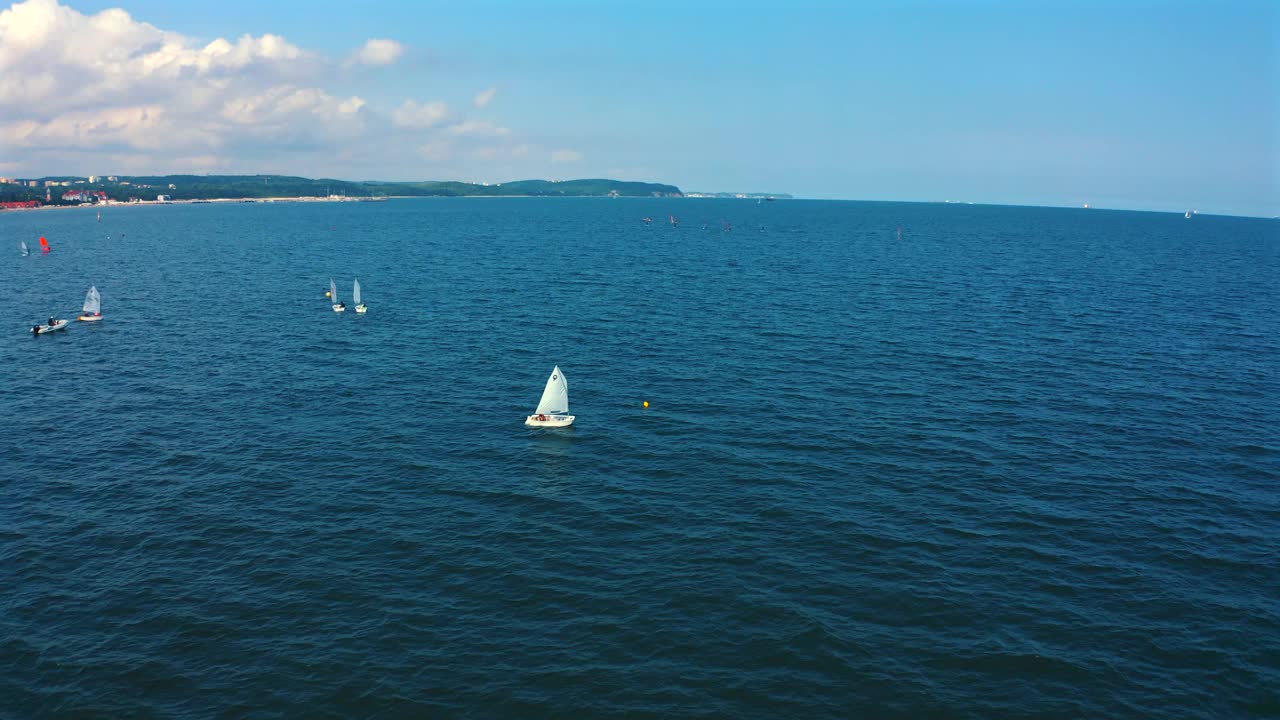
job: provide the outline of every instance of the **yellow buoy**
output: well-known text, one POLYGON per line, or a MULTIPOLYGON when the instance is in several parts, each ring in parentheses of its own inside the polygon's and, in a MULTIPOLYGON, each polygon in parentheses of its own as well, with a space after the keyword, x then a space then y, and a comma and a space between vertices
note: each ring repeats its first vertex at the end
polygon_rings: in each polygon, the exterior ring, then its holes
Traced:
POLYGON ((329 291, 325 291, 325 297, 327 298, 331 297, 331 293, 329 291))
POLYGON ((649 407, 649 403, 647 400, 643 402, 643 407, 647 408, 649 407))

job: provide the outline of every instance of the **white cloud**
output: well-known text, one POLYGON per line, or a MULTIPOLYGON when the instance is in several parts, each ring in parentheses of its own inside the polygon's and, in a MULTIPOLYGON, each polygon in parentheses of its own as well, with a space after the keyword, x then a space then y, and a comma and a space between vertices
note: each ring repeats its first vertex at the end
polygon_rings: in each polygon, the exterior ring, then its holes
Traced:
POLYGON ((27 0, 0 12, 0 116, 52 117, 63 111, 166 100, 176 87, 203 89, 251 69, 259 77, 271 81, 294 75, 313 58, 278 35, 243 36, 233 44, 222 37, 201 47, 181 34, 163 31, 133 18, 121 9, 110 9, 89 17, 53 0, 27 0))
POLYGON ((358 96, 352 96, 338 105, 337 109, 339 113, 346 114, 350 114, 358 112, 368 103, 358 96))
POLYGON ((380 66, 393 64, 403 55, 405 47, 400 43, 390 39, 377 38, 368 40, 362 48, 354 53, 349 60, 350 63, 371 66, 380 66))
POLYGON ((469 136, 486 137, 496 137, 507 136, 511 132, 509 128, 496 125, 492 122, 481 120, 466 120, 443 128, 446 134, 459 137, 469 136))
MULTIPOLYGON (((195 171, 300 173, 306 167, 316 174, 393 178, 417 173, 424 161, 432 165, 435 176, 465 177, 480 161, 514 177, 536 176, 549 164, 581 161, 581 153, 534 144, 497 120, 466 118, 441 101, 409 101, 387 106, 335 88, 336 78, 351 79, 355 74, 333 72, 346 64, 378 65, 397 61, 406 49, 394 40, 372 39, 351 56, 331 58, 293 44, 278 34, 266 33, 200 40, 150 25, 117 8, 88 15, 55 0, 25 0, 0 11, 0 147, 6 175, 96 172, 106 168, 118 173, 157 173, 195 171)), ((472 96, 474 107, 491 109, 498 89, 491 87, 472 96)))
POLYGON ((187 166, 209 166, 209 151, 240 147, 249 156, 266 145, 314 146, 359 134, 366 124, 365 100, 355 96, 340 98, 311 83, 324 77, 325 60, 273 34, 244 35, 233 42, 223 37, 205 43, 138 21, 119 8, 88 15, 52 0, 26 0, 0 12, 0 135, 7 146, 24 149, 23 160, 43 172, 41 153, 64 158, 70 150, 135 154, 137 162, 122 162, 115 167, 181 165, 183 158, 201 158, 187 166))
POLYGON ((561 149, 551 152, 551 162, 555 164, 571 163, 580 161, 584 158, 581 152, 569 149, 561 149))
POLYGON ((482 109, 488 106, 493 100, 497 93, 497 87, 491 87, 475 95, 473 102, 474 106, 479 109, 482 109))
POLYGON ((448 113, 448 105, 443 102, 430 102, 421 105, 411 100, 405 100, 401 106, 394 111, 392 118, 395 125, 406 128, 425 128, 433 126, 445 118, 448 113))
POLYGON ((319 89, 278 86, 256 95, 239 97, 228 100, 222 108, 221 117, 231 123, 259 125, 276 122, 289 122, 301 115, 310 115, 322 119, 357 113, 365 103, 363 99, 354 96, 345 100, 340 100, 319 89))

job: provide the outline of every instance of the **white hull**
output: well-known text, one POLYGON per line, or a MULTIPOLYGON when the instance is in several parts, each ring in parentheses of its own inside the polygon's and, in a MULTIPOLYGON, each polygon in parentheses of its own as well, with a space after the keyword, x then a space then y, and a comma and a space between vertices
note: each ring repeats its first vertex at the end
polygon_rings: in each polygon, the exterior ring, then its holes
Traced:
POLYGON ((336 312, 340 313, 345 311, 345 306, 343 305, 333 305, 333 311, 336 312))
POLYGON ((104 318, 100 315, 81 315, 76 318, 80 321, 91 322, 101 321, 104 318))
POLYGON ((34 334, 45 334, 66 328, 69 323, 67 320, 59 320, 50 325, 41 325, 33 328, 34 334))
POLYGON ((362 304, 356 306, 356 312, 362 314, 367 312, 367 306, 362 304))
POLYGON ((525 425, 533 427, 566 427, 572 425, 577 416, 569 415, 559 415, 552 414, 548 415, 532 415, 527 417, 525 425))

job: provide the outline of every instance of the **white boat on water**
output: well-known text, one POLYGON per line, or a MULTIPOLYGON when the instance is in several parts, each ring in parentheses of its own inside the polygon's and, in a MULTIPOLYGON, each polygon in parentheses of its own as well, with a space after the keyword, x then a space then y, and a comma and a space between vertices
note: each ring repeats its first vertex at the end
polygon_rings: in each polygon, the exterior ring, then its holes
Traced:
POLYGON ((27 245, 24 241, 20 240, 20 254, 24 257, 29 255, 29 250, 27 245))
POLYGON ((573 424, 575 416, 568 414, 568 387, 566 378, 557 365, 550 375, 539 403, 534 414, 527 417, 525 425, 539 427, 565 427, 573 424))
POLYGON ((344 312, 346 308, 344 304, 339 300, 335 283, 331 278, 330 289, 330 297, 333 302, 332 309, 336 312, 344 312))
POLYGON ((83 313, 77 317, 77 320, 90 322, 102 320, 101 309, 101 297, 95 286, 91 286, 86 295, 83 307, 83 313))
POLYGON ((361 313, 362 314, 367 312, 367 306, 362 303, 360 286, 358 278, 354 280, 353 289, 353 298, 356 305, 355 309, 357 313, 361 313))
POLYGON ((36 335, 49 333, 65 329, 70 322, 65 319, 56 319, 51 317, 48 323, 44 325, 38 324, 32 327, 32 333, 36 335))
POLYGON ((1187 219, 1191 219, 1192 215, 1193 214, 1191 210, 1187 210, 1185 213, 1184 217, 1187 219))

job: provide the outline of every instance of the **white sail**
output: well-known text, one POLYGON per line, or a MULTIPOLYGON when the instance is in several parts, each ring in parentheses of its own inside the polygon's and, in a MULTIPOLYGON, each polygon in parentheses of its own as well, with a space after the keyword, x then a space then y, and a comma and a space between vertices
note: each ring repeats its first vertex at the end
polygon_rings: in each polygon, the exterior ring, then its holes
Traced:
POLYGON ((361 304, 361 292, 360 285, 357 278, 356 280, 355 278, 353 288, 353 297, 354 301, 357 305, 361 304))
POLYGON ((568 388, 567 381, 557 365, 548 380, 540 401, 535 412, 539 414, 555 414, 568 412, 568 388))
POLYGON ((86 295, 83 307, 83 311, 88 314, 96 314, 101 312, 101 300, 100 295, 95 286, 91 286, 86 295))
POLYGON ((29 254, 28 246, 24 241, 20 241, 20 247, 21 255, 25 256, 29 254))
POLYGON ((335 282, 331 278, 330 287, 330 298, 331 302, 335 305, 339 303, 335 282))

